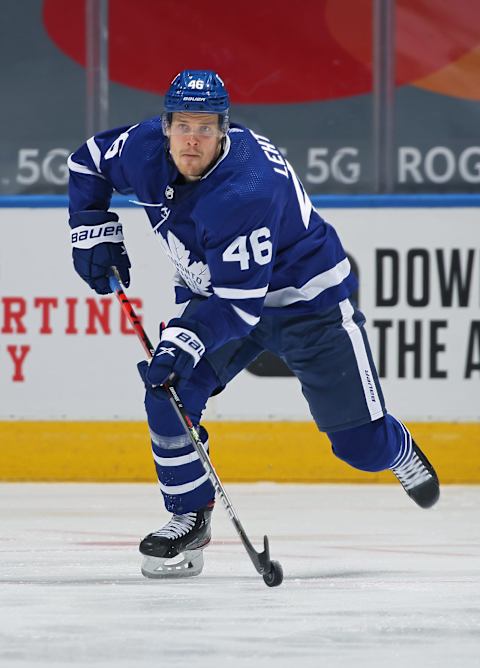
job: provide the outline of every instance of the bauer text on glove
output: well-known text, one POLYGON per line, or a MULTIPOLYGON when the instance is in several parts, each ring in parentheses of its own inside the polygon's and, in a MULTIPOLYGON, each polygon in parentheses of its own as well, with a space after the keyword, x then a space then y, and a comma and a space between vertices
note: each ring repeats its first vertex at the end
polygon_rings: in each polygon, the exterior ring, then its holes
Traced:
POLYGON ((75 269, 84 281, 99 294, 109 294, 111 290, 108 279, 112 266, 117 267, 123 284, 128 287, 130 280, 129 269, 131 265, 123 241, 122 225, 118 221, 118 216, 114 213, 102 211, 81 211, 71 215, 69 222, 71 229, 72 255, 75 269))
POLYGON ((174 326, 170 325, 162 331, 160 342, 150 363, 144 362, 139 363, 138 368, 147 389, 151 389, 156 386, 171 382, 175 379, 187 380, 205 352, 205 344, 196 332, 183 326, 174 326))

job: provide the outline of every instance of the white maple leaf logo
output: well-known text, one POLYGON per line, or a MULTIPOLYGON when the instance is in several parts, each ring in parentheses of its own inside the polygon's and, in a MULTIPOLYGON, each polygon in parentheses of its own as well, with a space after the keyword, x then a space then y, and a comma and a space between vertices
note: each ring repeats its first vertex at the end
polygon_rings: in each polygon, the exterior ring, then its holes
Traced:
POLYGON ((190 252, 180 240, 170 231, 168 231, 166 240, 161 234, 157 235, 161 243, 163 249, 190 290, 195 293, 204 296, 208 296, 212 293, 209 289, 211 285, 211 277, 209 269, 206 263, 199 261, 190 262, 190 252))

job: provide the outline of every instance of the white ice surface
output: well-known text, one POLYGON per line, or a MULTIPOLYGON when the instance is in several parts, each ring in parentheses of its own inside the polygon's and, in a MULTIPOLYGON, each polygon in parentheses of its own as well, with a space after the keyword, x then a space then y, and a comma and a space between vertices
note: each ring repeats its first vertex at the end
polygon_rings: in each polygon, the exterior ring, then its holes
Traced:
POLYGON ((162 525, 167 517, 154 484, 0 484, 0 664, 1 668, 78 666, 103 667, 164 666, 170 668, 264 667, 275 668, 332 667, 443 668, 480 666, 480 486, 444 487, 439 505, 428 511, 417 508, 398 486, 302 485, 226 485, 241 521, 258 550, 265 532, 270 539, 272 557, 282 562, 286 580, 279 588, 267 588, 252 566, 221 504, 217 504, 213 521, 214 539, 205 553, 205 570, 199 577, 175 581, 146 581, 140 574, 139 538, 162 525))

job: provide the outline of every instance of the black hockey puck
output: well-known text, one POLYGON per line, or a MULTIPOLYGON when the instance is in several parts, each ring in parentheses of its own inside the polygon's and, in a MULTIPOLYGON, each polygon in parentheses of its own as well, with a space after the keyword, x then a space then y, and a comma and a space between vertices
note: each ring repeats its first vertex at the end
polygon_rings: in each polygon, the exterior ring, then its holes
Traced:
POLYGON ((275 561, 271 561, 271 567, 269 572, 263 574, 263 579, 267 586, 272 587, 278 586, 282 583, 283 579, 283 571, 281 566, 279 562, 275 561))

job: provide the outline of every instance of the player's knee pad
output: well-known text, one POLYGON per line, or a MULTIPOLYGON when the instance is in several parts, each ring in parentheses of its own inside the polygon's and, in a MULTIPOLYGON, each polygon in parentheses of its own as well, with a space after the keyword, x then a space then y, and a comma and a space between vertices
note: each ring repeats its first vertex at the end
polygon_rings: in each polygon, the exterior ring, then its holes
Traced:
POLYGON ((356 427, 328 434, 335 455, 355 468, 366 471, 373 472, 389 469, 398 458, 404 447, 405 439, 409 438, 408 430, 393 417, 387 413, 384 417, 369 423, 356 427))

